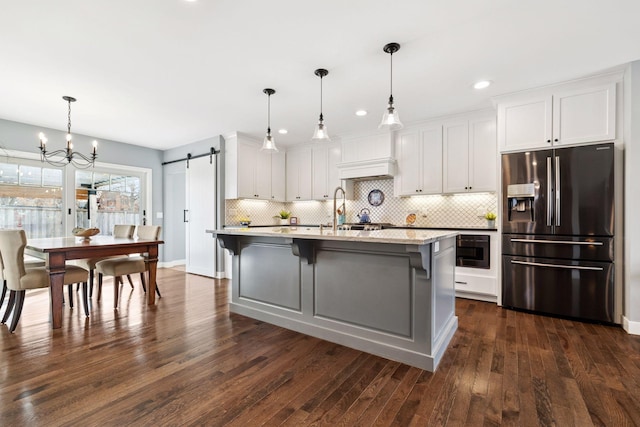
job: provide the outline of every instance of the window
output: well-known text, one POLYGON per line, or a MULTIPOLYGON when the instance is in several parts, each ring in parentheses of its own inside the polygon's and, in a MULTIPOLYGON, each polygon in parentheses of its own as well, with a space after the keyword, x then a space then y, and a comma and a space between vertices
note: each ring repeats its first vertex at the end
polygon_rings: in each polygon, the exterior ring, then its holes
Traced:
POLYGON ((98 227, 103 235, 111 234, 114 224, 141 224, 141 180, 139 176, 100 172, 94 172, 83 170, 76 172, 76 224, 80 227, 98 227))
POLYGON ((61 169, 46 168, 27 164, 0 163, 0 228, 15 228, 24 229, 28 238, 51 237, 63 236, 63 175, 61 169))

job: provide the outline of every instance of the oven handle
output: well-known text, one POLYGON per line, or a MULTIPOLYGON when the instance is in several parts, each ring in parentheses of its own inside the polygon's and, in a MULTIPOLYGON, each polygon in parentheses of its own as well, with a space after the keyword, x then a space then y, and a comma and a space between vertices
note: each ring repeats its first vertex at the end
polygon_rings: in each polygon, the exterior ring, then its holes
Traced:
POLYGON ((605 269, 601 267, 575 266, 550 264, 545 263, 527 262, 514 260, 510 260, 512 264, 516 264, 532 266, 546 267, 566 269, 586 270, 597 271, 602 271, 605 269))
POLYGON ((573 241, 547 240, 525 239, 511 239, 511 242, 526 243, 542 243, 559 244, 582 245, 586 245, 603 246, 603 242, 596 241, 596 242, 573 241))

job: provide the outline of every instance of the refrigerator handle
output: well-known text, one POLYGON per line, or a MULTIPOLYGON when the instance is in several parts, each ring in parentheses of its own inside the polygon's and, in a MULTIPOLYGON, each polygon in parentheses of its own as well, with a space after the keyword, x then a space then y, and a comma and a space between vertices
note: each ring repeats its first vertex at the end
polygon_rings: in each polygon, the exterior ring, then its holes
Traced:
POLYGON ((547 215, 546 225, 550 227, 552 226, 552 184, 551 186, 552 181, 551 172, 552 174, 551 165, 551 157, 547 157, 547 180, 546 184, 547 190, 547 208, 546 217, 547 215))
POLYGON ((555 225, 560 227, 560 211, 561 207, 560 174, 560 159, 558 155, 555 158, 555 225))

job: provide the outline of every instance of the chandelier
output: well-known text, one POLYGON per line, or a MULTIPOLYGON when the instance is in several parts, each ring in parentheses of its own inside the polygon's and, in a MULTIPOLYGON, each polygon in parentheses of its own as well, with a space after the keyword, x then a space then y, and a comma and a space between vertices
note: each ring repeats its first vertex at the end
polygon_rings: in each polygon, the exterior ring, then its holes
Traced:
POLYGON ((40 153, 41 161, 57 167, 63 167, 69 164, 73 164, 76 168, 85 169, 93 166, 97 157, 97 141, 93 140, 93 149, 90 155, 86 156, 81 153, 73 151, 73 145, 71 141, 72 137, 71 132, 71 103, 77 100, 70 96, 62 96, 63 100, 67 101, 68 105, 68 120, 66 140, 66 149, 62 149, 51 151, 46 150, 47 139, 44 133, 39 133, 40 145, 40 153))

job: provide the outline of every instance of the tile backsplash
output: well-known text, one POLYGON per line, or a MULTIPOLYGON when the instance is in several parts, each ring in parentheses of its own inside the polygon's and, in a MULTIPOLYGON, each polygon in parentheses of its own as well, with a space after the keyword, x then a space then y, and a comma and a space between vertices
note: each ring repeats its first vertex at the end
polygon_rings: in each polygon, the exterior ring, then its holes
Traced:
MULTIPOLYGON (((364 208, 369 209, 372 222, 392 223, 398 225, 403 225, 408 214, 413 213, 417 215, 416 226, 431 227, 486 227, 486 221, 482 216, 487 212, 497 213, 497 197, 495 193, 460 194, 450 195, 424 195, 412 197, 393 197, 393 179, 374 180, 358 181, 354 182, 354 198, 346 202, 347 222, 358 222, 357 214, 364 208), (384 202, 378 206, 371 206, 368 201, 368 195, 373 190, 380 190, 384 195, 384 202)), ((281 203, 277 202, 252 200, 226 200, 226 225, 238 225, 241 217, 249 217, 254 225, 269 225, 277 223, 273 216, 283 209, 291 211, 292 215, 298 218, 300 224, 312 224, 329 223, 332 219, 333 201, 314 201, 281 203)))

